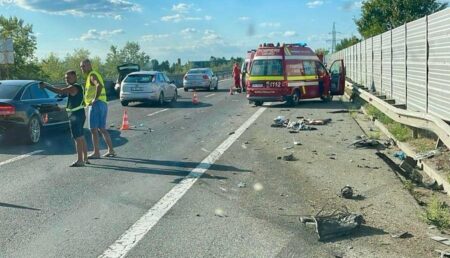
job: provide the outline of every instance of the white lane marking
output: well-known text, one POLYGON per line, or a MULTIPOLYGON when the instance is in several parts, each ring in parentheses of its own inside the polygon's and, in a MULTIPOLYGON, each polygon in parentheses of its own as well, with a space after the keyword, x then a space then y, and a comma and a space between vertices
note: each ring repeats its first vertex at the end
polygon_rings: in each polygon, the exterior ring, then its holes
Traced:
POLYGON ((209 153, 209 151, 207 149, 203 148, 201 148, 201 150, 207 153, 209 153))
POLYGON ((99 258, 109 258, 124 257, 159 221, 184 195, 194 184, 225 152, 254 122, 267 108, 261 107, 254 114, 231 135, 212 152, 178 184, 176 185, 164 196, 145 214, 123 234, 119 238, 116 242, 111 245, 99 258))
POLYGON ((208 98, 215 95, 215 93, 207 95, 206 94, 205 98, 208 98))
POLYGON ((163 112, 169 110, 167 109, 162 109, 164 110, 160 110, 147 115, 149 117, 150 117, 163 112))
POLYGON ((31 156, 35 154, 43 152, 43 150, 38 150, 25 154, 21 155, 5 161, 1 162, 0 161, 0 166, 1 166, 17 161, 31 156))

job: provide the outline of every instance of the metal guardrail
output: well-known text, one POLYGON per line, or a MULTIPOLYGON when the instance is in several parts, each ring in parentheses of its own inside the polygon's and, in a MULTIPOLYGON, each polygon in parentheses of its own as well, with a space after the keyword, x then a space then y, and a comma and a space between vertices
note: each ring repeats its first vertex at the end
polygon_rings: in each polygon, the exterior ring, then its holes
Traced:
POLYGON ((359 95, 363 99, 378 109, 392 119, 397 122, 403 124, 413 127, 427 130, 432 132, 436 134, 442 142, 444 144, 450 149, 450 125, 445 122, 441 119, 433 115, 421 112, 415 112, 402 109, 396 107, 391 105, 383 100, 372 94, 362 89, 352 82, 347 80, 346 83, 346 87, 352 90, 352 93, 359 95))

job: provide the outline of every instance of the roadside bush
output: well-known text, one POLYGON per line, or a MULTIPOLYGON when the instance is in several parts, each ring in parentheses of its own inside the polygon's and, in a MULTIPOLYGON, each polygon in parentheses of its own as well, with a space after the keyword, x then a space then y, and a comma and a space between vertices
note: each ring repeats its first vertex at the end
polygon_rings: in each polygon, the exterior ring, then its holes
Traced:
POLYGON ((434 225, 440 229, 448 229, 450 226, 450 209, 448 205, 444 202, 441 202, 437 197, 433 195, 433 196, 428 204, 428 205, 423 216, 426 222, 430 224, 434 225))

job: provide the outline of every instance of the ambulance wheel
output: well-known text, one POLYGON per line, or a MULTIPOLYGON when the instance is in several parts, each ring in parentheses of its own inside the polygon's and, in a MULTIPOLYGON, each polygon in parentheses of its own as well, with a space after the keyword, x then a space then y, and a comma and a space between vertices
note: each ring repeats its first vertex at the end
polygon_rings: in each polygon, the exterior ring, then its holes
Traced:
POLYGON ((332 101, 333 97, 334 96, 330 95, 325 97, 323 96, 322 95, 321 100, 325 102, 329 102, 332 101))
POLYGON ((254 102, 255 106, 262 106, 263 105, 263 101, 256 101, 254 102))
POLYGON ((292 106, 296 106, 299 105, 300 101, 300 92, 297 90, 296 90, 289 100, 288 103, 288 104, 292 106))

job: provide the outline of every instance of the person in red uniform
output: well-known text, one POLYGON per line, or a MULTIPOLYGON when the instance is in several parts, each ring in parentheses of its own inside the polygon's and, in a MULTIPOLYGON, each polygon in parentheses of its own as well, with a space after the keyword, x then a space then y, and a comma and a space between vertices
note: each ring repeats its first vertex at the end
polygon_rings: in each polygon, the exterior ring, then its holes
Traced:
POLYGON ((233 69, 232 76, 234 80, 234 84, 235 88, 237 88, 239 93, 241 90, 240 79, 241 71, 238 65, 238 63, 234 63, 233 69))

